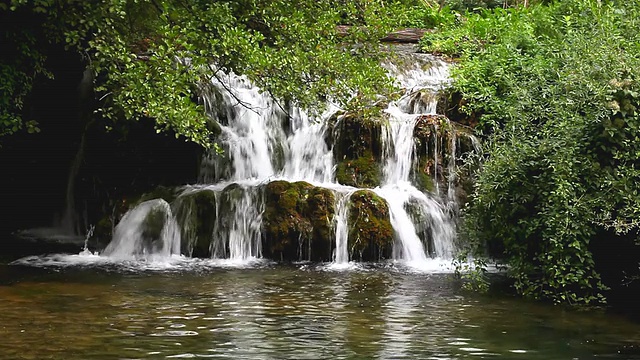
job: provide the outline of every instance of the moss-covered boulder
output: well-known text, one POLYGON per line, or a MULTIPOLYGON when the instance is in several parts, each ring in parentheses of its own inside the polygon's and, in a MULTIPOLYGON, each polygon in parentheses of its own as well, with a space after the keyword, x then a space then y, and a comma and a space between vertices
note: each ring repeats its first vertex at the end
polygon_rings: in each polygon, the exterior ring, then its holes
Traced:
POLYGON ((338 162, 336 170, 336 179, 338 183, 349 186, 371 188, 380 185, 381 179, 381 168, 379 160, 369 151, 365 151, 363 154, 355 159, 344 159, 338 162))
POLYGON ((344 113, 333 117, 329 122, 332 129, 329 145, 333 145, 334 157, 337 164, 336 180, 340 183, 346 185, 371 188, 380 185, 381 179, 381 155, 382 151, 381 140, 382 125, 385 120, 381 115, 370 115, 378 113, 371 110, 365 114, 344 113))
POLYGON ((348 216, 348 225, 349 229, 348 238, 348 247, 351 254, 349 258, 362 261, 375 261, 385 258, 390 258, 393 244, 393 230, 390 221, 389 211, 387 202, 372 191, 368 190, 358 190, 351 195, 348 216))
POLYGON ((210 249, 216 218, 216 195, 214 191, 206 189, 199 190, 191 191, 183 194, 172 203, 172 207, 176 218, 181 230, 181 252, 187 256, 198 257, 211 257, 210 249))
POLYGON ((335 209, 335 198, 333 192, 327 189, 314 186, 305 182, 274 181, 264 186, 265 207, 262 225, 263 247, 263 255, 268 258, 287 261, 305 260, 320 261, 329 261, 331 257, 333 234, 332 226, 335 209))
POLYGON ((450 121, 445 115, 423 115, 418 118, 414 130, 414 140, 416 144, 416 165, 412 172, 412 182, 424 192, 434 192, 437 184, 441 189, 445 189, 449 186, 455 187, 455 191, 457 203, 462 204, 466 203, 466 195, 472 190, 473 182, 472 176, 479 164, 479 141, 474 137, 473 128, 450 121))
POLYGON ((432 218, 428 213, 423 205, 416 199, 411 199, 403 205, 413 223, 416 233, 422 242, 426 253, 431 256, 435 256, 434 244, 434 240, 432 237, 432 233, 431 229, 434 224, 432 218))

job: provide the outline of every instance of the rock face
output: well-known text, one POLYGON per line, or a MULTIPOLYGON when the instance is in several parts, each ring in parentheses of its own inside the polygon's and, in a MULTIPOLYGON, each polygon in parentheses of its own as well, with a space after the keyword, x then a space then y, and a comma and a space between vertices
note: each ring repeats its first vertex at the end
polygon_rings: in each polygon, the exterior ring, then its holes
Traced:
POLYGON ((333 220, 335 212, 335 197, 332 191, 327 189, 313 186, 305 182, 299 182, 273 181, 264 187, 265 208, 262 225, 263 255, 267 258, 278 260, 298 260, 327 261, 331 260, 333 236, 333 220))
POLYGON ((337 164, 336 179, 340 184, 363 188, 372 188, 381 184, 381 133, 384 120, 348 113, 337 116, 331 120, 333 127, 333 133, 336 140, 333 146, 335 160, 337 164))
POLYGON ((391 257, 393 242, 393 231, 389 216, 389 210, 386 201, 370 190, 359 190, 351 195, 348 216, 349 231, 348 244, 348 248, 351 253, 351 258, 363 261, 375 261, 391 257))

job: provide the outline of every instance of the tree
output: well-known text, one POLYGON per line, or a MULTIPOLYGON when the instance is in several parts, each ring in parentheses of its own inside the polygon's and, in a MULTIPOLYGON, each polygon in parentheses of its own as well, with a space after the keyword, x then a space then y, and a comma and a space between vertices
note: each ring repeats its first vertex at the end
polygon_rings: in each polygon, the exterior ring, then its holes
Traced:
POLYGON ((22 118, 22 104, 36 76, 48 74, 43 66, 48 43, 62 44, 82 55, 94 76, 96 111, 103 117, 114 120, 147 117, 155 119, 158 131, 168 129, 206 147, 212 144, 203 109, 198 102, 197 88, 221 73, 233 72, 244 75, 282 102, 294 102, 303 107, 321 105, 328 98, 347 106, 358 106, 367 102, 388 85, 388 80, 379 64, 377 40, 391 28, 385 20, 383 4, 374 0, 341 1, 231 0, 227 1, 181 0, 111 0, 89 1, 63 0, 13 0, 0 3, 3 54, 0 77, 3 91, 1 95, 0 136, 14 133, 24 126, 35 125, 22 118), (354 25, 346 36, 339 36, 335 27, 339 24, 354 25))

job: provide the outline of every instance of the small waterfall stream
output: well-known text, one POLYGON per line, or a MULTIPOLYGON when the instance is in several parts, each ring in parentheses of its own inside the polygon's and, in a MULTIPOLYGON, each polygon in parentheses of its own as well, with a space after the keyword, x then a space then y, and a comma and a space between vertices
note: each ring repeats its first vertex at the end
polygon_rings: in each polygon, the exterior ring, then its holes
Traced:
MULTIPOLYGON (((194 250, 193 238, 198 231, 211 238, 209 249, 212 257, 243 261, 263 256, 262 230, 265 205, 264 186, 275 180, 284 180, 290 183, 304 181, 312 186, 328 189, 335 194, 333 219, 325 219, 333 224, 332 257, 334 264, 344 264, 354 259, 349 244, 350 197, 359 188, 341 185, 336 181, 333 142, 326 139, 333 136, 330 120, 339 109, 331 105, 324 114, 314 118, 295 106, 284 108, 241 76, 218 73, 211 83, 201 89, 203 101, 209 115, 220 127, 219 143, 224 150, 224 155, 210 154, 202 159, 199 184, 189 186, 172 206, 160 200, 144 203, 127 213, 118 226, 112 242, 103 253, 108 256, 137 255, 156 250, 165 255, 179 253, 181 232, 189 256, 194 250), (215 199, 214 224, 212 228, 204 228, 195 221, 184 220, 200 211, 193 204, 179 200, 190 194, 204 190, 213 192, 215 199), (163 210, 164 221, 159 242, 152 247, 144 245, 144 231, 139 229, 158 208, 163 210), (172 213, 179 214, 177 221, 172 213)), ((449 259, 454 255, 455 223, 450 203, 455 203, 456 137, 450 135, 448 147, 438 135, 438 124, 433 124, 433 140, 426 151, 433 154, 433 174, 435 190, 430 192, 418 188, 413 180, 417 165, 415 130, 421 116, 436 114, 437 92, 448 83, 448 64, 428 55, 413 54, 405 61, 414 65, 404 68, 391 64, 385 65, 405 93, 399 100, 390 103, 385 112, 389 122, 382 126, 380 144, 382 150, 380 186, 370 190, 386 201, 393 234, 392 258, 396 261, 419 267, 433 258, 449 259), (440 185, 437 177, 441 175, 439 159, 447 164, 446 181, 440 185), (440 196, 440 186, 447 186, 446 196, 440 196)), ((303 227, 298 220, 293 223, 300 235, 300 258, 304 252, 310 259, 313 248, 310 240, 306 244, 304 238, 312 235, 314 228, 303 227)))
MULTIPOLYGON (((449 80, 448 64, 438 59, 429 58, 428 70, 423 70, 424 59, 418 56, 413 68, 403 69, 388 65, 399 86, 407 89, 402 97, 389 105, 386 111, 390 116, 390 124, 383 137, 383 152, 386 159, 383 184, 376 192, 389 202, 390 215, 396 238, 393 257, 397 260, 403 260, 418 266, 427 260, 426 237, 422 240, 414 224, 416 222, 407 211, 407 205, 411 200, 423 216, 422 221, 428 221, 434 250, 431 252, 435 257, 450 258, 453 254, 455 232, 453 221, 445 212, 445 208, 432 198, 419 190, 410 181, 411 171, 414 167, 415 153, 414 130, 419 116, 436 114, 437 98, 434 93, 444 87, 449 80), (415 94, 421 95, 421 101, 415 101, 415 94)), ((451 198, 455 198, 454 178, 455 168, 455 147, 452 147, 448 187, 451 198)), ((434 153, 438 154, 438 136, 434 136, 434 153)), ((437 156, 436 154, 434 176, 437 180, 437 156)), ((435 181, 437 197, 439 182, 435 181)))
POLYGON ((103 255, 122 260, 164 258, 180 254, 180 232, 170 206, 167 202, 161 199, 157 199, 144 202, 125 214, 116 227, 112 242, 104 250, 103 255))

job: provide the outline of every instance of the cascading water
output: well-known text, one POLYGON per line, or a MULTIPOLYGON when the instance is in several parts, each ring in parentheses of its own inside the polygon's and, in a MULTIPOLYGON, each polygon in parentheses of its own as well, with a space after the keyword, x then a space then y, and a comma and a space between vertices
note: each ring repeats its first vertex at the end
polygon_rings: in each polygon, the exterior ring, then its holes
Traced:
MULTIPOLYGON (((396 78, 399 86, 407 89, 406 94, 397 101, 390 104, 386 110, 390 117, 389 124, 382 139, 385 159, 383 186, 376 192, 389 202, 390 215, 396 238, 393 257, 418 266, 427 260, 428 244, 432 242, 431 255, 441 258, 450 258, 453 254, 455 233, 453 219, 445 213, 446 209, 434 198, 423 193, 410 182, 410 174, 414 166, 414 130, 419 116, 436 114, 437 98, 434 94, 448 82, 448 65, 442 61, 423 55, 415 54, 414 68, 400 69, 392 65, 387 65, 390 71, 396 78), (422 232, 422 240, 414 224, 416 220, 429 223, 430 234, 422 232), (410 201, 416 211, 420 213, 421 219, 413 219, 406 209, 410 201), (421 101, 415 101, 418 94, 421 101), (425 72, 424 66, 429 67, 425 72)), ((437 196, 439 184, 437 180, 438 136, 434 136, 435 183, 437 196)), ((448 185, 451 198, 456 196, 451 177, 448 185)), ((453 151, 449 157, 451 166, 455 166, 455 148, 451 147, 453 151)), ((450 176, 455 172, 451 169, 450 176)))
POLYGON ((180 254, 180 235, 179 228, 168 203, 161 199, 145 201, 127 212, 116 227, 112 242, 104 250, 103 255, 114 258, 126 260, 135 259, 152 259, 156 257, 164 258, 180 254))
POLYGON ((336 219, 336 244, 333 259, 334 263, 339 264, 344 264, 349 262, 348 239, 348 221, 349 199, 353 192, 353 190, 345 194, 342 194, 337 202, 336 219))
POLYGON ((217 208, 219 209, 214 227, 214 234, 212 246, 214 246, 213 256, 217 258, 229 258, 235 260, 246 260, 260 257, 262 253, 260 233, 263 202, 256 186, 246 185, 237 188, 230 196, 223 193, 217 193, 217 208))
MULTIPOLYGON (((208 238, 206 252, 213 257, 244 261, 262 256, 263 218, 266 201, 292 202, 289 191, 277 199, 266 200, 264 194, 264 187, 274 180, 305 181, 307 185, 329 189, 334 193, 333 219, 323 219, 333 224, 333 263, 342 264, 350 262, 348 218, 351 210, 350 197, 358 188, 338 184, 335 179, 336 160, 328 138, 332 131, 329 119, 339 109, 332 107, 316 119, 294 106, 284 108, 241 76, 218 73, 211 83, 200 90, 208 114, 220 128, 219 143, 224 150, 224 155, 211 154, 204 157, 201 165, 200 184, 186 188, 171 206, 161 201, 143 203, 124 217, 116 229, 113 241, 103 254, 113 256, 136 256, 150 250, 145 244, 144 224, 156 209, 162 209, 165 223, 158 245, 152 251, 168 255, 176 253, 180 247, 180 232, 185 241, 182 252, 191 255, 198 246, 195 237, 208 238), (216 200, 209 210, 200 208, 196 200, 185 200, 199 191, 210 191, 216 200), (201 221, 188 220, 194 216, 208 216, 213 227, 204 227, 201 221), (172 210, 177 214, 180 230, 176 230, 172 210)), ((450 259, 454 252, 455 224, 447 202, 455 202, 455 178, 456 138, 450 135, 448 147, 438 135, 437 124, 433 124, 433 146, 426 151, 433 154, 435 192, 420 191, 413 182, 416 165, 416 147, 414 133, 421 115, 436 113, 436 92, 448 83, 448 65, 436 58, 415 54, 409 60, 413 67, 401 68, 386 63, 390 73, 406 91, 405 95, 387 107, 388 125, 382 128, 382 180, 380 186, 371 190, 387 202, 394 235, 392 258, 418 267, 432 257, 450 259), (439 194, 438 166, 439 157, 447 161, 446 199, 439 194)), ((306 244, 305 251, 297 250, 300 258, 304 252, 311 259, 312 242, 305 243, 303 237, 312 235, 313 231, 293 214, 291 226, 300 233, 299 246, 306 244)), ((319 201, 307 193, 301 201, 319 201)), ((295 206, 300 211, 311 211, 306 204, 295 206)))

